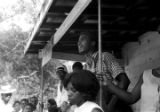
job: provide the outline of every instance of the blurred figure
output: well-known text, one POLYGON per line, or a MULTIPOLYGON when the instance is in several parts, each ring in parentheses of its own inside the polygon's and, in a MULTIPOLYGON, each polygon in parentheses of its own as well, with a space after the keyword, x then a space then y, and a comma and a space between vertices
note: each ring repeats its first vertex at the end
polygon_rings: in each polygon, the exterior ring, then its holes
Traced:
POLYGON ((56 99, 57 107, 60 107, 61 106, 63 102, 68 101, 67 91, 65 90, 64 85, 64 80, 66 76, 67 72, 64 65, 62 67, 58 67, 56 73, 56 74, 60 80, 59 81, 57 88, 57 95, 56 99))
POLYGON ((38 98, 35 96, 34 96, 30 98, 29 103, 31 103, 33 106, 33 111, 36 111, 38 102, 38 98))
POLYGON ((14 108, 13 112, 20 112, 22 108, 21 106, 21 102, 19 101, 15 101, 13 105, 13 110, 14 108))
POLYGON ((22 112, 24 109, 25 105, 29 103, 28 99, 25 99, 25 98, 21 100, 21 102, 22 112))
POLYGON ((140 102, 141 100, 139 107, 140 105, 140 112, 160 112, 160 67, 157 68, 145 70, 139 79, 139 80, 131 92, 128 92, 121 89, 115 86, 111 81, 106 78, 107 80, 107 81, 106 85, 109 90, 113 93, 117 95, 120 99, 124 101, 128 104, 133 104, 137 102, 140 98, 140 102))
POLYGON ((78 70, 82 70, 83 68, 83 66, 81 62, 75 62, 72 67, 73 72, 74 72, 78 70))
POLYGON ((31 103, 27 103, 29 104, 26 104, 23 111, 21 112, 33 112, 33 105, 31 103))
POLYGON ((13 109, 12 105, 10 101, 11 101, 12 93, 16 91, 16 90, 11 87, 10 85, 5 85, 7 86, 2 86, 0 92, 1 96, 0 97, 1 97, 0 102, 0 107, 1 111, 6 112, 12 112, 13 110, 13 109))
POLYGON ((48 112, 58 112, 58 110, 56 102, 54 99, 49 99, 47 103, 48 112))

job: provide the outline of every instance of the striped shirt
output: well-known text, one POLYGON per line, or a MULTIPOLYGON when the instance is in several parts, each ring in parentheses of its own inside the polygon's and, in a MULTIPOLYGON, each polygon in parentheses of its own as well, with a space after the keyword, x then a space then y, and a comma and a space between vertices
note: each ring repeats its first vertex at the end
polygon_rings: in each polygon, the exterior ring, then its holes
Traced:
MULTIPOLYGON (((102 76, 99 76, 96 75, 98 79, 101 79, 103 81, 104 80, 102 79, 103 75, 106 75, 107 77, 114 78, 119 74, 122 73, 124 73, 124 70, 117 61, 117 59, 111 54, 107 52, 103 52, 102 55, 102 72, 101 74, 102 76)), ((96 74, 100 75, 98 71, 98 52, 93 53, 91 56, 86 56, 86 69, 96 74)), ((102 84, 104 83, 102 81, 102 84)))

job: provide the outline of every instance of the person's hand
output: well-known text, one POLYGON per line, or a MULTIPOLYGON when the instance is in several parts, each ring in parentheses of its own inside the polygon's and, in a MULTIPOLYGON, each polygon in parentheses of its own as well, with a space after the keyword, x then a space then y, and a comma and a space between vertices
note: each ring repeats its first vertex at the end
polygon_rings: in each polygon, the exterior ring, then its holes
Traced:
POLYGON ((102 85, 109 86, 111 83, 112 85, 113 80, 114 80, 112 76, 108 74, 96 74, 97 79, 101 82, 102 85))

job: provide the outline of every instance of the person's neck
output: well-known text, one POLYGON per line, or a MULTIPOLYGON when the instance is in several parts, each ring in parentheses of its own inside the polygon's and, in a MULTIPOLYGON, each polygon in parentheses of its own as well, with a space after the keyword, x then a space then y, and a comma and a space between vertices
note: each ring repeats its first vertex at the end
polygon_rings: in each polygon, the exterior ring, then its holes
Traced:
POLYGON ((77 107, 79 107, 87 101, 83 99, 83 100, 80 101, 77 105, 77 107))
POLYGON ((92 57, 92 56, 94 52, 95 51, 88 51, 85 55, 85 57, 92 57))

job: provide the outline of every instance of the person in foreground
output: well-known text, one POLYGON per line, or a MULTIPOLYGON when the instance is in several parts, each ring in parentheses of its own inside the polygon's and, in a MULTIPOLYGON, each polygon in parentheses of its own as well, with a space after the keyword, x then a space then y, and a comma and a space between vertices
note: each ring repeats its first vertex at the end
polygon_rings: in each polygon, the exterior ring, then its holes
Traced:
POLYGON ((103 112, 102 108, 97 104, 95 103, 96 97, 99 91, 100 86, 98 81, 96 77, 92 72, 85 70, 79 70, 79 71, 71 73, 69 78, 67 78, 65 82, 67 86, 68 98, 70 105, 75 105, 77 106, 74 111, 75 112, 103 112))
POLYGON ((140 99, 141 99, 140 108, 140 112, 160 112, 160 67, 153 69, 145 70, 139 79, 139 80, 134 88, 131 92, 127 92, 117 87, 113 84, 112 84, 110 80, 105 81, 107 82, 106 84, 108 88, 111 92, 115 94, 121 99, 125 101, 126 103, 131 104, 135 103, 136 102, 140 99))

